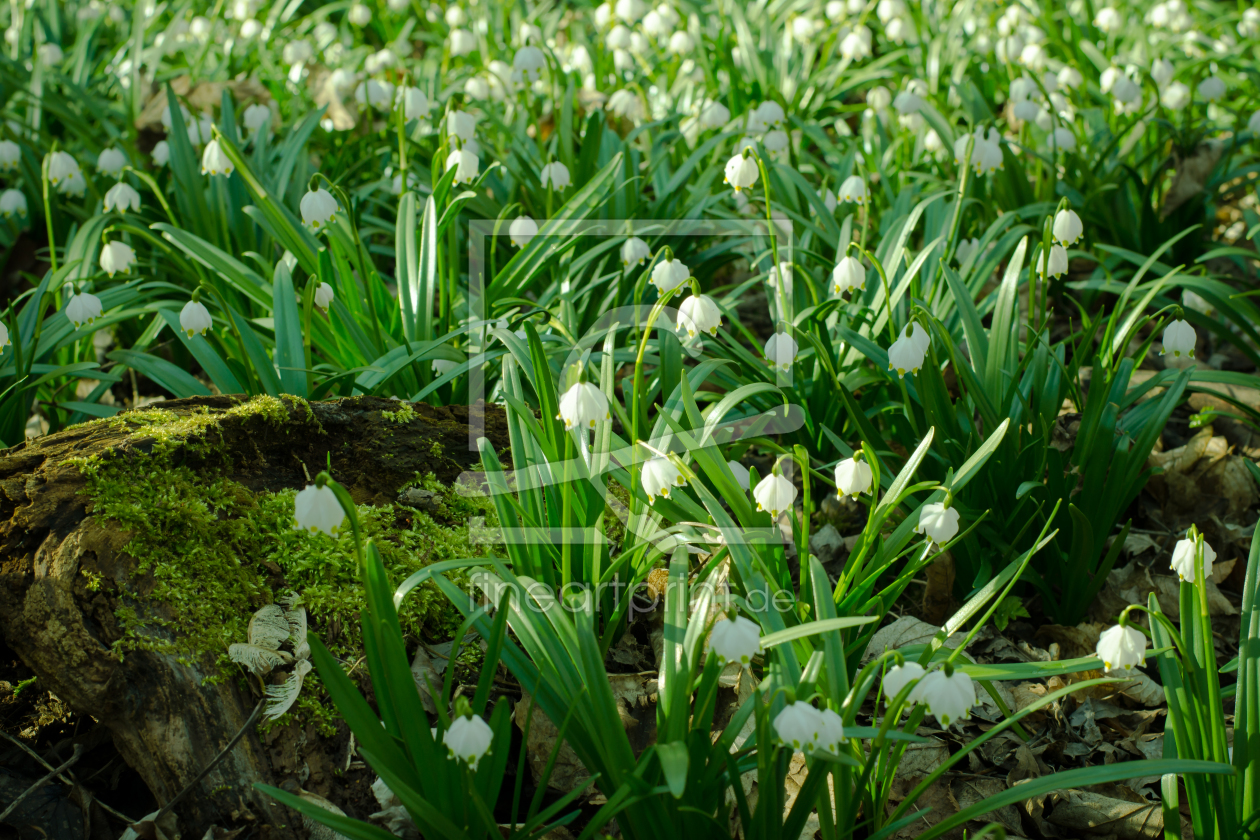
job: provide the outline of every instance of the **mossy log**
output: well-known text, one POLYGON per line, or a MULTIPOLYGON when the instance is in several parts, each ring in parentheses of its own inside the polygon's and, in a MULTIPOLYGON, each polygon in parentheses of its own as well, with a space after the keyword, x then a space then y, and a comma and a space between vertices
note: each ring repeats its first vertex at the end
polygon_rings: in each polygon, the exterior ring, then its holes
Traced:
MULTIPOLYGON (((328 466, 359 504, 391 505, 402 488, 429 473, 446 486, 479 461, 468 445, 470 408, 428 406, 367 397, 308 403, 303 400, 222 396, 174 401, 69 428, 0 452, 0 635, 38 676, 41 685, 108 728, 121 755, 143 778, 160 804, 170 800, 212 760, 248 717, 258 697, 240 671, 224 667, 224 644, 232 632, 207 627, 213 645, 184 644, 196 629, 180 621, 181 605, 154 596, 171 588, 166 573, 184 563, 210 563, 214 554, 262 552, 255 532, 265 527, 246 522, 244 542, 211 546, 211 555, 138 561, 129 547, 167 542, 178 552, 184 519, 171 516, 203 480, 231 501, 198 504, 211 525, 255 509, 269 511, 277 538, 337 546, 327 537, 292 532, 282 513, 295 491, 328 466), (126 489, 178 475, 191 484, 153 488, 152 509, 108 513, 100 497, 104 474, 126 489)), ((292 750, 275 750, 251 732, 222 763, 179 804, 177 812, 183 836, 201 837, 211 825, 255 824, 267 838, 297 837, 294 815, 252 787, 257 781, 280 786, 293 772, 292 750)), ((282 562, 239 555, 225 568, 236 569, 222 587, 244 600, 222 623, 239 629, 252 611, 294 582, 282 562)), ((498 450, 507 447, 504 413, 492 406, 471 416, 498 450)), ((194 608, 214 601, 220 584, 183 569, 179 581, 194 581, 187 608, 207 622, 194 608)), ((353 614, 324 622, 312 607, 314 630, 352 635, 353 614)), ((393 540, 397 553, 418 554, 411 524, 406 525, 409 542, 393 540)), ((320 759, 328 768, 345 762, 344 736, 340 755, 320 759)), ((354 591, 353 577, 342 576, 334 589, 354 591)))

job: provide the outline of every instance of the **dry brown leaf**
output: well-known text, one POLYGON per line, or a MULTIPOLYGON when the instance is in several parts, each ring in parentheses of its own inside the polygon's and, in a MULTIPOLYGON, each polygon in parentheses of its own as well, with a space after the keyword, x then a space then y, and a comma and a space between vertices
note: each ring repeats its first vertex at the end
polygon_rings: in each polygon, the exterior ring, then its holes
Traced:
POLYGON ((1163 815, 1157 803, 1124 801, 1085 791, 1069 790, 1055 792, 1048 797, 1046 819, 1052 824, 1076 833, 1072 836, 1110 836, 1120 840, 1155 840, 1163 835, 1163 815))
POLYGON ((1160 210, 1160 219, 1164 219, 1176 209, 1202 191, 1211 173, 1222 156, 1225 146, 1220 140, 1210 139, 1198 145, 1190 155, 1183 157, 1178 153, 1174 153, 1175 172, 1172 183, 1164 197, 1160 210))
MULTIPOLYGON (((958 812, 959 804, 946 781, 938 779, 924 791, 922 795, 915 801, 915 809, 929 809, 926 813, 910 824, 904 827, 893 836, 899 840, 911 840, 919 835, 925 830, 958 812)), ((950 840, 962 840, 964 828, 960 827, 941 836, 950 840)))
MULTIPOLYGON (((964 810, 992 796, 1002 793, 1006 788, 1001 780, 993 778, 954 779, 951 788, 959 808, 964 810)), ((1018 836, 1022 834, 1022 823, 1018 809, 1013 805, 1007 805, 976 818, 978 822, 986 823, 992 821, 1000 824, 1005 828, 1009 836, 1018 836)))
MULTIPOLYGON (((268 89, 259 81, 252 79, 240 79, 228 81, 205 81, 193 86, 189 76, 185 75, 170 80, 171 89, 189 108, 194 114, 207 113, 221 106, 223 89, 229 90, 238 106, 257 103, 269 104, 272 98, 268 89)), ((135 123, 136 129, 165 131, 160 120, 168 104, 167 94, 164 87, 157 90, 150 96, 135 123)))
POLYGON ((934 624, 943 624, 953 612, 953 591, 956 574, 954 561, 950 552, 940 552, 926 570, 926 583, 923 602, 923 615, 926 620, 934 624))
POLYGON ((1036 631, 1034 638, 1048 646, 1052 643, 1057 643, 1060 648, 1060 659, 1071 659, 1093 654, 1096 649, 1100 634, 1105 627, 1100 624, 1083 623, 1073 627, 1051 624, 1044 625, 1036 631))
MULTIPOLYGON (((878 655, 886 649, 893 649, 916 644, 926 644, 932 640, 941 628, 922 621, 912 616, 902 616, 891 624, 878 630, 868 645, 864 658, 868 659, 878 655)), ((961 644, 965 637, 962 633, 955 633, 946 642, 946 647, 955 648, 961 644)))
POLYGON ((419 645, 411 665, 411 672, 422 701, 425 710, 431 714, 437 714, 437 708, 432 693, 433 688, 440 691, 443 684, 442 679, 423 645, 419 645))

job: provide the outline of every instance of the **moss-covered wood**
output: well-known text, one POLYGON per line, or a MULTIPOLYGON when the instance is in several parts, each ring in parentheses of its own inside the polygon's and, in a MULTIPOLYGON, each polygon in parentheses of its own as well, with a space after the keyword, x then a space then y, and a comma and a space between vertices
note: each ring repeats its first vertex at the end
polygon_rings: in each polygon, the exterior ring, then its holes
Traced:
MULTIPOLYGON (((431 562, 484 552, 467 545, 467 517, 494 515, 484 500, 465 498, 446 489, 478 460, 469 447, 469 410, 362 397, 312 404, 296 399, 213 397, 177 401, 68 429, 0 453, 0 633, 54 694, 108 726, 120 751, 163 803, 203 768, 246 719, 257 695, 225 655, 228 644, 243 640, 250 613, 290 590, 303 595, 313 629, 351 664, 358 658, 357 617, 361 596, 348 544, 292 528, 292 495, 324 468, 349 488, 392 573, 399 578, 431 562), (392 504, 408 484, 436 492, 425 511, 392 504)), ((287 720, 297 739, 250 735, 178 808, 184 834, 200 837, 211 824, 263 823, 272 837, 291 837, 285 812, 252 788, 253 782, 297 783, 324 795, 339 793, 346 739, 334 736, 333 716, 314 679, 287 720)), ((453 615, 435 591, 410 598, 402 620, 410 634, 442 636, 453 615)), ((500 450, 507 445, 503 414, 493 408, 472 420, 500 450)))

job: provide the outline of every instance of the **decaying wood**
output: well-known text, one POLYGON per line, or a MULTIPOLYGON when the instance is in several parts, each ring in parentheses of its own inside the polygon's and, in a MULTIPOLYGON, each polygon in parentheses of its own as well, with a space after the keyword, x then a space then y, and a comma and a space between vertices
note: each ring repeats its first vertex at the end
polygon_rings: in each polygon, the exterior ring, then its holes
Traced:
MULTIPOLYGON (((209 764, 248 718, 256 702, 234 679, 204 684, 216 672, 213 655, 189 662, 161 653, 133 651, 120 658, 110 647, 124 633, 114 614, 122 598, 141 608, 134 560, 123 551, 128 535, 93 517, 85 478, 72 460, 98 454, 127 458, 151 450, 157 441, 137 434, 124 412, 118 418, 88 423, 0 452, 0 636, 38 676, 41 684, 79 712, 88 713, 108 727, 122 756, 143 778, 161 805, 175 796, 209 764), (110 592, 88 590, 80 567, 93 569, 111 582, 110 592)), ((335 473, 358 503, 388 503, 419 472, 431 472, 447 484, 478 460, 468 444, 468 408, 412 405, 417 417, 406 422, 384 418, 381 412, 396 412, 405 404, 378 398, 354 398, 311 404, 285 398, 288 422, 251 414, 228 415, 244 398, 223 396, 165 402, 158 407, 182 416, 207 412, 221 419, 208 434, 219 436, 211 455, 205 447, 175 445, 171 456, 194 470, 213 470, 256 492, 302 487, 331 461, 335 473)), ((252 731, 186 797, 177 808, 182 835, 201 837, 211 826, 247 820, 269 828, 261 837, 295 838, 292 815, 253 787, 256 782, 279 785, 266 750, 252 731)), ((497 449, 506 446, 505 420, 501 410, 473 415, 497 449)))

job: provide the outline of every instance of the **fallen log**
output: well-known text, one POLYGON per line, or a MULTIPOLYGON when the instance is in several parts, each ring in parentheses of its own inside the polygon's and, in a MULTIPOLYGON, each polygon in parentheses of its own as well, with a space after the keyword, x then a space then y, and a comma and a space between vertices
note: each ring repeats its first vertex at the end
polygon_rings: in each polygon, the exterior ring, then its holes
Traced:
MULTIPOLYGON (((348 488, 356 502, 390 508, 401 490, 427 474, 447 486, 479 460, 469 446, 469 420, 500 450, 508 446, 504 414, 497 408, 434 407, 369 397, 310 403, 304 400, 218 396, 168 402, 62 430, 0 453, 0 637, 38 676, 41 686, 108 728, 122 757, 142 776, 160 806, 192 782, 241 727, 257 703, 257 688, 224 657, 225 645, 250 613, 304 578, 316 593, 309 604, 313 632, 352 647, 358 623, 351 611, 357 586, 339 565, 312 575, 289 563, 289 554, 269 560, 265 548, 288 539, 294 556, 317 549, 334 554, 337 545, 324 536, 295 533, 283 518, 286 492, 300 489, 324 468, 348 488), (321 616, 319 599, 346 607, 321 616), (198 498, 201 487, 212 488, 213 496, 198 498), (327 592, 315 583, 328 577, 327 592)), ((263 826, 262 838, 298 837, 293 816, 252 786, 295 781, 320 794, 344 782, 341 771, 350 764, 345 736, 311 744, 313 733, 337 727, 331 715, 313 723, 293 725, 296 740, 251 732, 180 803, 176 810, 183 836, 202 837, 210 827, 263 826)), ((374 526, 399 568, 417 567, 459 548, 458 522, 439 540, 427 513, 413 512, 429 531, 419 531, 410 513, 392 512, 374 526)))

